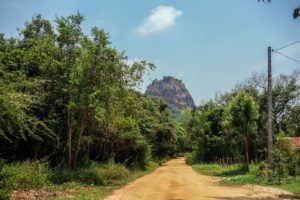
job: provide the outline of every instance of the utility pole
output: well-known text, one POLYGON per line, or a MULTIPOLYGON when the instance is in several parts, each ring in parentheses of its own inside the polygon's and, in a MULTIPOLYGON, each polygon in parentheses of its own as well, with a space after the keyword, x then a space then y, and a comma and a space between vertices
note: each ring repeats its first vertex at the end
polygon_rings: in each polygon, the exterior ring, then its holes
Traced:
POLYGON ((273 170, 273 159, 272 155, 273 147, 273 141, 272 122, 272 71, 271 58, 271 54, 272 50, 271 47, 268 47, 268 117, 267 124, 268 142, 268 161, 269 169, 273 170))

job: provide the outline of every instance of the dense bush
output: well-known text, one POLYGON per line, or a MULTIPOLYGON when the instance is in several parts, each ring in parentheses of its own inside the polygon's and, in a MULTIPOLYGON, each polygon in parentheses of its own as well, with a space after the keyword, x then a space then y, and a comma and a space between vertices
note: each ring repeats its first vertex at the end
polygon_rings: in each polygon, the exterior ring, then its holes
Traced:
POLYGON ((299 160, 299 156, 295 149, 294 149, 290 139, 286 137, 285 137, 283 133, 281 133, 281 135, 276 139, 275 148, 273 151, 273 169, 270 173, 272 180, 277 181, 279 182, 277 183, 281 183, 281 179, 287 177, 288 175, 291 176, 296 176, 297 170, 297 163, 299 160))
POLYGON ((200 162, 198 161, 200 160, 198 160, 196 155, 196 151, 192 151, 194 152, 188 153, 185 155, 185 160, 187 164, 192 165, 200 162))
POLYGON ((120 164, 117 164, 111 161, 106 164, 101 164, 93 162, 91 166, 74 170, 70 170, 66 168, 57 168, 49 169, 48 164, 43 162, 33 161, 25 161, 27 162, 22 162, 7 164, 3 164, 3 162, 0 162, 0 200, 9 199, 9 195, 13 190, 28 189, 32 189, 43 188, 51 185, 52 184, 61 184, 71 182, 76 182, 81 184, 96 185, 103 185, 108 184, 113 181, 119 180, 123 180, 129 177, 130 171, 124 166, 120 164))
POLYGON ((70 170, 65 168, 57 168, 52 171, 52 174, 50 179, 53 183, 57 184, 61 184, 69 182, 78 182, 83 184, 94 185, 104 185, 110 182, 111 181, 117 180, 121 180, 125 179, 130 175, 130 171, 124 166, 120 164, 117 164, 112 161, 110 161, 106 164, 101 164, 94 162, 93 162, 91 166, 74 170, 70 170))
POLYGON ((106 183, 113 180, 120 180, 125 179, 130 175, 130 171, 125 167, 124 166, 119 164, 115 164, 115 163, 110 161, 110 162, 104 165, 96 166, 95 167, 95 168, 101 176, 103 178, 104 182, 105 183, 106 183))
POLYGON ((75 181, 75 172, 66 168, 54 168, 53 170, 52 168, 51 178, 50 176, 50 181, 55 184, 62 184, 67 182, 71 182, 75 181))
MULTIPOLYGON (((174 130, 175 125, 168 106, 162 99, 146 97, 134 89, 141 83, 146 72, 155 68, 153 64, 143 61, 127 64, 127 57, 112 46, 109 40, 109 36, 102 28, 92 27, 90 34, 85 34, 81 27, 84 17, 79 13, 65 17, 56 17, 54 24, 38 15, 35 16, 21 28, 19 38, 7 38, 0 32, 0 148, 1 156, 11 162, 29 159, 39 159, 47 157, 52 166, 66 166, 71 170, 87 166, 89 160, 104 162, 112 159, 129 167, 136 167, 145 168, 152 157, 163 157, 173 155, 176 150, 176 134, 174 130), (143 120, 146 118, 153 119, 145 127, 143 120)), ((70 175, 62 171, 65 178, 70 180, 70 175)))
POLYGON ((1 176, 6 178, 1 179, 0 186, 2 188, 6 188, 10 190, 17 189, 22 189, 41 188, 48 185, 49 183, 49 179, 51 172, 48 167, 47 163, 45 163, 37 161, 32 162, 26 161, 27 162, 20 163, 16 163, 8 164, 4 166, 1 172, 1 176))
POLYGON ((279 185, 281 183, 281 179, 287 176, 287 169, 286 167, 287 159, 285 156, 283 151, 277 148, 276 147, 273 151, 273 169, 274 170, 270 171, 270 176, 271 180, 278 181, 279 185))
MULTIPOLYGON (((0 187, 0 200, 10 199, 9 198, 9 191, 4 188, 0 187)), ((3 173, 2 174, 2 170, 5 164, 4 160, 0 159, 0 183, 2 182, 5 177, 3 173)))
POLYGON ((27 161, 21 163, 21 162, 2 165, 2 169, 0 172, 0 199, 8 199, 9 194, 12 190, 21 189, 29 189, 42 188, 50 184, 49 177, 50 179, 51 172, 48 167, 48 164, 46 163, 35 161, 31 162, 27 161))
MULTIPOLYGON (((266 127, 267 121, 267 77, 263 74, 254 73, 253 75, 237 85, 231 91, 221 94, 216 95, 216 98, 210 100, 202 103, 193 110, 186 110, 181 113, 179 117, 179 121, 181 125, 189 135, 189 150, 193 151, 194 160, 201 162, 215 162, 218 160, 231 160, 231 162, 244 162, 249 163, 252 161, 258 162, 266 159, 267 141, 266 127), (243 156, 241 161, 240 159, 241 154, 243 156)), ((299 82, 300 76, 300 71, 296 70, 290 75, 281 75, 274 77, 273 98, 273 112, 274 138, 284 132, 286 138, 291 137, 299 136, 299 125, 300 107, 298 103, 300 98, 299 82)), ((290 152, 287 152, 289 165, 288 170, 290 175, 294 174, 295 159, 290 152)))
POLYGON ((99 168, 95 167, 91 167, 89 168, 85 168, 81 170, 77 171, 76 175, 75 176, 75 180, 85 184, 96 185, 103 185, 104 183, 102 175, 99 170, 99 168))

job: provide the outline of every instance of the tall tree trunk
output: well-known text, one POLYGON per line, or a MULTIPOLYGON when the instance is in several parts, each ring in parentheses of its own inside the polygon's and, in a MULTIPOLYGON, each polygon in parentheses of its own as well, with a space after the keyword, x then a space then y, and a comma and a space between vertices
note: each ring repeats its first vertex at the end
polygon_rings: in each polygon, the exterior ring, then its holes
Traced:
POLYGON ((76 152, 75 153, 73 166, 75 169, 77 162, 77 160, 80 149, 82 137, 84 131, 86 126, 87 121, 87 117, 88 113, 89 112, 85 111, 84 110, 83 115, 81 122, 81 126, 77 142, 76 152))
POLYGON ((68 147, 68 168, 70 168, 71 170, 72 166, 72 137, 73 133, 72 124, 72 117, 70 111, 68 110, 68 137, 67 143, 68 147))

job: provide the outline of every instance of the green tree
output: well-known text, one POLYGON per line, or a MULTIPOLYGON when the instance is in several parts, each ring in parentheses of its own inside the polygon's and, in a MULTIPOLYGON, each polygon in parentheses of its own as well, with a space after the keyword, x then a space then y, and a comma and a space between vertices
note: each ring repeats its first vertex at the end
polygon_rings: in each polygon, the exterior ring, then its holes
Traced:
POLYGON ((245 159, 246 165, 245 167, 248 172, 249 170, 249 133, 253 132, 253 128, 254 130, 256 126, 256 121, 259 117, 258 108, 255 102, 251 96, 246 93, 239 93, 232 101, 228 106, 225 111, 224 117, 225 121, 225 124, 230 126, 235 129, 239 132, 243 134, 244 141, 244 145, 245 159))
POLYGON ((200 105, 194 115, 194 120, 193 124, 196 124, 192 130, 193 135, 191 141, 197 141, 196 146, 192 148, 194 148, 197 156, 196 160, 201 161, 199 160, 206 161, 215 161, 216 158, 220 158, 229 157, 232 155, 232 147, 235 145, 228 145, 232 141, 227 136, 223 130, 222 123, 222 116, 224 111, 222 107, 215 102, 211 100, 204 104, 200 105), (230 148, 224 148, 226 143, 230 148))
POLYGON ((140 117, 138 113, 142 106, 133 91, 141 81, 147 69, 155 69, 153 65, 145 61, 137 62, 131 65, 126 64, 127 57, 110 45, 108 34, 99 28, 92 28, 90 36, 82 33, 81 24, 85 18, 79 13, 66 17, 57 17, 54 26, 47 20, 38 15, 34 16, 31 21, 26 23, 24 28, 20 32, 21 37, 7 39, 0 33, 0 102, 1 106, 0 131, 1 154, 11 158, 21 157, 23 159, 35 157, 38 153, 40 157, 48 156, 54 164, 67 164, 70 168, 82 163, 85 156, 89 155, 96 148, 98 143, 113 144, 111 148, 102 148, 94 158, 99 158, 99 154, 108 155, 109 159, 116 158, 122 161, 135 162, 138 153, 145 146, 146 153, 149 145, 140 130, 140 117), (129 158, 132 149, 135 155, 133 159, 129 158), (44 139, 50 137, 56 140, 44 139), (2 146, 8 142, 12 144, 2 146), (17 156, 16 152, 23 152, 17 156))
POLYGON ((28 138, 33 138, 37 140, 43 141, 43 135, 50 137, 55 137, 54 133, 49 129, 45 123, 33 114, 32 115, 31 111, 35 106, 39 106, 41 102, 41 99, 38 92, 31 93, 31 91, 37 90, 39 84, 38 80, 27 79, 26 76, 19 71, 13 72, 5 72, 0 67, 0 140, 4 139, 12 143, 21 140, 25 140, 28 138))

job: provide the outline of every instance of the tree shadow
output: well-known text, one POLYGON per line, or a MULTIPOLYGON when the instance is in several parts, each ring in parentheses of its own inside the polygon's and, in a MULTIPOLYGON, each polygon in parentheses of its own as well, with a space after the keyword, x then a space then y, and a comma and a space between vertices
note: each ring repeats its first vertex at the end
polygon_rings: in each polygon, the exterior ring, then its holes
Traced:
POLYGON ((242 168, 234 169, 218 173, 217 172, 217 176, 225 177, 226 176, 231 176, 242 175, 247 173, 247 171, 241 167, 242 168))

